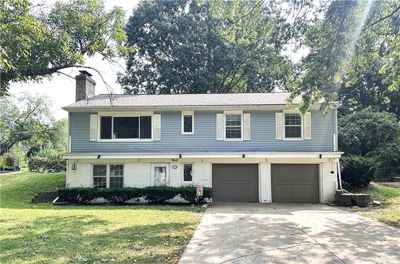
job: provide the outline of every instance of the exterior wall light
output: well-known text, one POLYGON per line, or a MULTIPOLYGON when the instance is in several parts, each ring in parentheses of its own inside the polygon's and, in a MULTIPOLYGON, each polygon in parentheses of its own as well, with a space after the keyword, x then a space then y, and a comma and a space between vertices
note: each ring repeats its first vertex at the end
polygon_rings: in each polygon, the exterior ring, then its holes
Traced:
POLYGON ((76 169, 77 171, 77 163, 75 160, 72 164, 71 169, 75 171, 76 169))

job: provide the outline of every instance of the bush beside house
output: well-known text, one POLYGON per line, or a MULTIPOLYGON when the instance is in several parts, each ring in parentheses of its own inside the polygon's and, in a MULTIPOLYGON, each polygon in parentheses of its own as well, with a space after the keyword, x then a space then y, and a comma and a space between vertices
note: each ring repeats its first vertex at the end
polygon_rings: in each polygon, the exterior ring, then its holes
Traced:
MULTIPOLYGON (((144 198, 148 203, 155 204, 162 204, 176 197, 182 198, 192 204, 197 202, 196 187, 192 186, 187 186, 185 187, 156 187, 134 188, 111 188, 107 189, 87 188, 70 188, 60 189, 58 192, 59 200, 71 203, 77 203, 88 204, 93 202, 93 200, 103 198, 107 200, 108 202, 116 204, 123 204, 130 200, 144 198)), ((203 191, 203 195, 200 200, 212 198, 212 189, 204 186, 203 191)))
POLYGON ((345 152, 341 159, 342 169, 342 180, 345 182, 344 187, 347 183, 353 187, 362 187, 366 186, 375 178, 385 177, 381 174, 387 167, 400 167, 400 124, 392 113, 384 112, 379 112, 371 108, 367 108, 344 116, 339 119, 339 149, 345 152))
POLYGON ((66 160, 60 158, 54 159, 47 159, 49 158, 35 156, 35 157, 30 158, 28 162, 28 169, 33 172, 58 172, 65 171, 66 169, 66 160))

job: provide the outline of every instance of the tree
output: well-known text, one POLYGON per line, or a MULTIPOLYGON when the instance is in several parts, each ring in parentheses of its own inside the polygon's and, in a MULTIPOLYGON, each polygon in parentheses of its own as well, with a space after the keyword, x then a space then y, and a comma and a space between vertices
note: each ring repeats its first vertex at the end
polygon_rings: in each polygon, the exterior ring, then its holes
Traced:
POLYGON ((27 0, 0 0, 0 30, 1 34, 0 43, 0 96, 5 95, 11 82, 22 81, 37 81, 56 73, 65 68, 80 66, 84 63, 85 59, 98 53, 107 59, 112 59, 120 52, 124 52, 123 43, 126 39, 126 35, 123 29, 123 11, 116 7, 108 12, 100 0, 71 0, 67 2, 59 1, 47 12, 41 9, 42 5, 33 5, 27 0))
MULTIPOLYGON (((327 106, 338 99, 338 90, 341 89, 346 93, 348 91, 355 96, 356 100, 357 92, 342 89, 345 87, 352 89, 354 84, 359 91, 360 85, 368 88, 366 95, 375 89, 381 91, 386 90, 380 100, 393 96, 393 101, 386 107, 392 109, 398 102, 398 92, 400 81, 400 68, 399 64, 400 44, 400 5, 395 1, 332 1, 327 8, 323 19, 318 20, 306 33, 306 43, 310 48, 310 53, 303 61, 299 73, 298 84, 293 86, 293 97, 301 94, 303 98, 302 110, 306 109, 313 103, 324 97, 327 106), (380 62, 376 65, 367 65, 371 62, 373 63, 380 62), (373 71, 376 71, 375 77, 373 71)), ((393 112, 398 112, 398 108, 394 107, 393 112)), ((370 103, 374 105, 375 101, 370 103)))
POLYGON ((0 129, 2 132, 0 135, 0 156, 11 150, 16 145, 23 146, 28 156, 34 155, 43 148, 50 148, 55 150, 60 153, 65 153, 67 142, 67 124, 66 120, 54 120, 49 109, 49 102, 48 98, 43 97, 23 96, 25 97, 11 99, 10 97, 4 97, 0 98, 0 103, 2 106, 2 114, 0 117, 0 129))
POLYGON ((367 108, 360 111, 349 114, 339 119, 339 149, 347 154, 365 155, 372 154, 376 151, 382 148, 382 146, 393 143, 397 143, 398 145, 400 134, 400 125, 393 114, 385 112, 377 112, 369 108, 367 108))
POLYGON ((268 5, 261 1, 209 1, 193 0, 165 1, 158 0, 141 2, 130 18, 126 28, 128 36, 127 45, 136 49, 127 55, 127 72, 119 77, 119 81, 127 93, 192 93, 253 92, 271 91, 275 88, 285 88, 292 71, 292 66, 288 59, 282 54, 283 47, 293 35, 285 34, 290 28, 278 6, 274 4, 268 5))

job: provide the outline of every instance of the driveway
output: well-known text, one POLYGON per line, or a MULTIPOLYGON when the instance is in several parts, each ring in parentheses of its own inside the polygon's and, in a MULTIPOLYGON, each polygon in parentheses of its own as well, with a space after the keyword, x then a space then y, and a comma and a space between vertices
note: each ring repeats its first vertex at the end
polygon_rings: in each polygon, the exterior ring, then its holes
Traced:
POLYGON ((337 208, 318 204, 259 204, 234 203, 230 204, 214 204, 206 212, 202 220, 181 259, 180 264, 193 263, 351 263, 400 263, 400 229, 395 228, 337 208))

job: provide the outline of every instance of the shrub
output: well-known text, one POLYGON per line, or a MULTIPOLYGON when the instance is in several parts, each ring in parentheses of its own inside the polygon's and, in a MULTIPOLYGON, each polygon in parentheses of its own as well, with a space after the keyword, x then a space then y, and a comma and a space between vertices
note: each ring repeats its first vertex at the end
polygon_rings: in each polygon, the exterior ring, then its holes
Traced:
POLYGON ((179 188, 171 187, 146 187, 142 189, 142 193, 146 200, 150 203, 163 203, 168 200, 173 198, 177 195, 179 195, 179 188))
POLYGON ((51 160, 47 158, 34 156, 36 157, 34 157, 30 158, 28 162, 28 167, 30 171, 37 172, 45 172, 43 171, 52 172, 56 172, 65 171, 66 169, 66 161, 63 159, 53 159, 51 160))
POLYGON ((0 157, 0 169, 9 170, 14 170, 15 168, 15 160, 13 156, 9 154, 6 154, 0 157))
POLYGON ((374 157, 369 157, 354 155, 348 155, 341 158, 342 166, 341 172, 342 176, 342 180, 348 183, 353 187, 360 187, 367 186, 374 177, 374 157))
POLYGON ((131 199, 134 199, 139 198, 142 196, 141 191, 139 188, 113 188, 111 189, 101 189, 98 193, 98 195, 102 196, 103 198, 107 200, 111 203, 122 204, 131 199))
MULTIPOLYGON (((197 188, 195 187, 180 187, 179 194, 179 196, 187 201, 192 204, 193 204, 200 201, 197 201, 197 188)), ((208 187, 203 187, 203 195, 201 198, 201 200, 205 199, 206 198, 211 198, 212 196, 212 189, 208 187)))
POLYGON ((70 188, 68 189, 59 189, 58 191, 58 195, 61 200, 64 201, 71 203, 84 203, 86 204, 99 197, 98 191, 102 189, 90 188, 70 188))
MULTIPOLYGON (((131 199, 136 199, 144 196, 149 203, 156 204, 163 203, 170 199, 174 198, 175 196, 179 196, 192 203, 196 203, 196 187, 156 187, 134 188, 117 188, 107 189, 85 188, 77 188, 59 189, 58 194, 60 200, 72 203, 88 203, 97 198, 103 198, 111 203, 122 204, 131 199)), ((212 188, 203 188, 203 198, 212 198, 212 188)))

